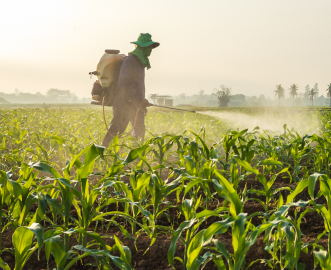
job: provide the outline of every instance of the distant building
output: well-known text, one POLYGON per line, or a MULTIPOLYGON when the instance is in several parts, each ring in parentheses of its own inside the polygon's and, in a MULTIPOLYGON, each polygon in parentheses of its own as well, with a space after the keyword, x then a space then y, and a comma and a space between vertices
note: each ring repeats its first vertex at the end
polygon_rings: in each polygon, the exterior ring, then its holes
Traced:
POLYGON ((173 105, 174 98, 173 100, 172 96, 166 95, 159 95, 155 97, 157 104, 163 106, 168 106, 172 107, 173 105))

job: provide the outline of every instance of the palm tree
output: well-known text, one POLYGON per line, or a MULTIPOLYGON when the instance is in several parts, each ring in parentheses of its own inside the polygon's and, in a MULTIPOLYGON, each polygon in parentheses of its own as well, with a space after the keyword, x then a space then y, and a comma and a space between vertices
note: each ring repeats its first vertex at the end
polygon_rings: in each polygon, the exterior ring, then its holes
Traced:
POLYGON ((308 96, 309 94, 311 101, 312 99, 312 105, 313 107, 313 102, 314 96, 317 92, 314 91, 314 88, 310 88, 312 89, 308 92, 308 96))
POLYGON ((276 90, 274 90, 275 96, 275 97, 278 96, 279 102, 279 107, 280 105, 280 98, 284 97, 284 89, 281 85, 281 84, 277 85, 276 86, 276 90))
POLYGON ((297 93, 298 89, 298 85, 296 84, 292 84, 289 89, 290 91, 290 96, 292 96, 293 100, 293 107, 294 105, 294 99, 297 95, 298 97, 298 91, 297 93))
POLYGON ((328 86, 327 90, 325 91, 327 91, 327 95, 330 99, 330 108, 331 106, 331 82, 328 86))

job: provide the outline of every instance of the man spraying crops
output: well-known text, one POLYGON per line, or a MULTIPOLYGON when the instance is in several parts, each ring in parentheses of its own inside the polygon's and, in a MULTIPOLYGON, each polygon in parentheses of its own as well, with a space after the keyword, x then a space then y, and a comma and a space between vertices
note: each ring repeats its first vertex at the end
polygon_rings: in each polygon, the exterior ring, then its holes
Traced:
POLYGON ((113 118, 109 128, 102 142, 102 146, 108 147, 111 140, 118 134, 122 134, 126 129, 129 122, 131 122, 132 128, 132 136, 144 138, 145 132, 144 118, 147 111, 146 107, 151 105, 145 97, 145 68, 149 69, 151 68, 150 63, 148 58, 151 54, 152 49, 158 47, 160 43, 152 41, 150 34, 146 33, 144 34, 140 34, 137 41, 131 43, 135 44, 136 46, 135 50, 129 53, 129 54, 124 60, 121 67, 118 82, 116 89, 116 94, 113 105, 113 118))

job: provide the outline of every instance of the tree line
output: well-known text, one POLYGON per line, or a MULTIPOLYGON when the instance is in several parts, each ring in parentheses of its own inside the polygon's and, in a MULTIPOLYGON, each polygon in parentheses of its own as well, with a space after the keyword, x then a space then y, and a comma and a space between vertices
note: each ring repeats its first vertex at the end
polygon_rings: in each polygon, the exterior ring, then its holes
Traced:
MULTIPOLYGON (((305 88, 305 95, 307 95, 311 101, 313 107, 313 103, 315 95, 319 93, 317 82, 313 88, 308 87, 310 86, 308 84, 305 88)), ((274 90, 275 96, 276 97, 278 97, 279 103, 280 106, 280 99, 285 97, 285 90, 280 83, 276 85, 276 90, 274 90)), ((292 84, 289 89, 289 95, 292 97, 293 101, 293 107, 294 105, 294 100, 298 95, 298 90, 299 88, 297 84, 292 84)), ((331 95, 331 82, 326 89, 327 97, 330 97, 331 95)), ((330 99, 330 108, 331 106, 331 97, 330 99)))
MULTIPOLYGON (((232 95, 232 89, 222 84, 219 88, 215 88, 212 94, 208 97, 212 98, 213 97, 218 99, 218 107, 227 107, 230 101, 239 96, 245 97, 244 95, 232 95)), ((313 107, 314 103, 314 99, 316 95, 317 96, 319 92, 318 88, 318 84, 316 83, 313 88, 310 88, 308 84, 305 88, 305 91, 303 95, 305 98, 309 98, 313 107)), ((297 98, 299 94, 299 87, 296 83, 289 86, 289 95, 292 99, 293 107, 295 104, 295 98, 297 98)), ((285 97, 285 88, 280 84, 276 84, 276 90, 273 91, 275 95, 279 102, 279 107, 281 104, 281 99, 285 97)), ((331 82, 327 87, 326 91, 327 97, 331 97, 331 82)), ((184 100, 188 97, 184 92, 178 96, 179 99, 184 100)), ((197 96, 201 99, 204 95, 204 90, 200 90, 197 96)), ((330 108, 331 106, 331 98, 330 100, 330 108)), ((152 95, 150 96, 156 96, 156 94, 152 95)), ((264 99, 266 98, 262 95, 264 99)))
POLYGON ((8 94, 6 93, 0 92, 0 103, 85 103, 90 102, 90 98, 79 98, 73 93, 68 90, 60 90, 55 88, 51 88, 45 93, 47 94, 42 94, 38 92, 34 94, 21 92, 17 89, 15 89, 15 93, 8 94))

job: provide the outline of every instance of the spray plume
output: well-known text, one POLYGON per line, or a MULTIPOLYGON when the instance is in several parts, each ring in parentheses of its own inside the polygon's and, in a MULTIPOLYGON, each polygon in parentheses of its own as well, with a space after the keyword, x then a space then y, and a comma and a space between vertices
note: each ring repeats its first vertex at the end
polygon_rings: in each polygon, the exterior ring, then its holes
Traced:
POLYGON ((248 128, 250 131, 257 127, 261 130, 271 131, 276 133, 280 133, 284 131, 284 125, 286 124, 288 129, 292 129, 297 132, 301 135, 319 133, 321 125, 319 116, 317 112, 306 112, 298 111, 300 112, 290 111, 268 111, 258 112, 254 114, 250 114, 238 112, 234 112, 224 111, 220 112, 210 111, 200 112, 199 113, 218 118, 222 121, 232 129, 234 130, 238 129, 240 130, 248 128))

